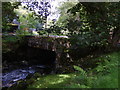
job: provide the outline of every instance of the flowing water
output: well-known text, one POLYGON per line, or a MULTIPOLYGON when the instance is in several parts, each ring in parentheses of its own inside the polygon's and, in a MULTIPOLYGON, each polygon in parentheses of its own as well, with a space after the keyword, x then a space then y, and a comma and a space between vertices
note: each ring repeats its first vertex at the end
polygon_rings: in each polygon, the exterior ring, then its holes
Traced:
POLYGON ((2 74, 2 87, 10 87, 14 84, 18 82, 17 81, 26 79, 26 77, 30 74, 35 74, 33 73, 38 72, 42 74, 44 71, 45 68, 46 70, 47 66, 41 65, 35 65, 33 66, 20 69, 13 70, 9 72, 5 73, 2 74))

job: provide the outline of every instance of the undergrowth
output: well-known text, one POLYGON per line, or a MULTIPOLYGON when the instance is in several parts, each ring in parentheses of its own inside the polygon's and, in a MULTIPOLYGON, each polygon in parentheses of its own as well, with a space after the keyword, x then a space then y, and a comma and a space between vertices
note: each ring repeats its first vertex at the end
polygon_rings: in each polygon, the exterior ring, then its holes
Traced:
MULTIPOLYGON (((37 74, 38 77, 29 79, 28 81, 24 81, 25 84, 26 82, 26 89, 29 90, 31 88, 118 88, 119 84, 118 86, 118 69, 120 68, 118 68, 120 57, 120 50, 119 52, 115 52, 100 56, 101 57, 95 58, 95 60, 99 60, 101 62, 99 62, 97 67, 93 69, 86 71, 82 69, 83 68, 76 66, 72 66, 76 69, 75 70, 79 71, 79 72, 68 74, 60 74, 54 75, 40 76, 37 74)), ((16 85, 18 86, 14 86, 14 88, 20 88, 20 84, 16 85)), ((24 87, 22 86, 21 86, 22 88, 24 87)))

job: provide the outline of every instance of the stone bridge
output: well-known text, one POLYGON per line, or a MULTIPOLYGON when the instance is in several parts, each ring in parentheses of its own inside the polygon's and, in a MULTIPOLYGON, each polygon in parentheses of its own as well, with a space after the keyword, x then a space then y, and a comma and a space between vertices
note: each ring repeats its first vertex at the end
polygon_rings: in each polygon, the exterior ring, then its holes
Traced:
POLYGON ((26 36, 25 38, 27 41, 28 46, 42 49, 47 50, 55 51, 56 53, 56 63, 57 65, 55 66, 59 66, 60 64, 61 58, 62 56, 63 58, 62 53, 66 53, 66 56, 64 56, 64 60, 65 59, 69 58, 69 54, 67 52, 68 48, 69 50, 70 44, 69 39, 68 38, 60 37, 47 37, 33 36, 26 36))

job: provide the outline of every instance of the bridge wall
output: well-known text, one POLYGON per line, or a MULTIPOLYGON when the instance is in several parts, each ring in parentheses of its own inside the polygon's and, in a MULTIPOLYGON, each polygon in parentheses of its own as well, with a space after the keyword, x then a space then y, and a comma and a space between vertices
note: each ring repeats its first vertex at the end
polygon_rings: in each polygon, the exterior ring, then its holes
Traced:
MULTIPOLYGON (((59 66, 61 62, 60 63, 61 59, 60 61, 61 57, 63 57, 62 54, 63 53, 68 50, 66 49, 69 49, 70 45, 69 39, 67 38, 60 38, 46 37, 40 37, 30 36, 26 36, 25 39, 27 43, 27 44, 29 47, 40 48, 41 49, 55 51, 56 53, 56 66, 59 67, 59 66)), ((66 53, 67 56, 64 56, 64 59, 68 58, 68 56, 66 53)))

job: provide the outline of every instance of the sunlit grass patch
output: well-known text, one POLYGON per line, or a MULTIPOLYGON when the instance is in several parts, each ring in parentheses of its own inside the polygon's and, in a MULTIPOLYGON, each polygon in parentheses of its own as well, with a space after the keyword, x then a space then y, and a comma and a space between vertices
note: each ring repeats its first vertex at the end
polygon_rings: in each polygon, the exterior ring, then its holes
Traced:
POLYGON ((37 80, 34 84, 29 86, 29 88, 62 88, 69 82, 71 78, 77 76, 74 74, 60 74, 56 75, 50 75, 43 77, 41 77, 37 78, 37 80))

